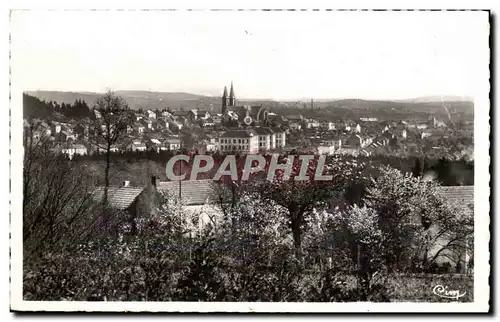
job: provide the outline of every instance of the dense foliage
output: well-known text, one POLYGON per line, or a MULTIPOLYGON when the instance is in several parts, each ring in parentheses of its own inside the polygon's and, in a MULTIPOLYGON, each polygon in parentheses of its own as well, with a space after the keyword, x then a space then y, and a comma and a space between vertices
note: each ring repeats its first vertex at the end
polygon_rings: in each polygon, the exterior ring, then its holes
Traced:
POLYGON ((74 119, 76 120, 86 118, 92 118, 94 114, 85 100, 76 99, 73 104, 65 103, 61 103, 50 101, 49 102, 43 101, 33 96, 27 94, 23 94, 23 102, 24 110, 23 108, 24 117, 28 119, 38 118, 51 120, 64 118, 69 119, 74 119))
MULTIPOLYGON (((112 225, 93 225, 108 209, 90 208, 77 224, 67 220, 76 209, 70 208, 58 213, 55 221, 48 221, 42 226, 35 226, 34 232, 57 232, 57 243, 48 243, 35 252, 26 252, 31 248, 25 248, 24 273, 24 295, 26 300, 38 300, 233 301, 379 301, 408 300, 412 295, 438 301, 442 298, 432 298, 413 282, 406 292, 401 289, 405 284, 395 282, 407 279, 411 281, 427 272, 436 272, 435 253, 428 252, 438 237, 454 236, 444 247, 447 252, 459 251, 463 241, 471 236, 471 217, 449 204, 436 191, 437 184, 419 179, 388 167, 379 168, 381 175, 371 180, 346 169, 357 169, 357 165, 344 164, 331 194, 320 193, 311 181, 292 187, 272 182, 266 188, 275 190, 267 195, 260 190, 238 190, 238 198, 222 206, 219 212, 213 212, 214 204, 192 211, 174 196, 160 194, 158 207, 150 217, 135 218, 135 233, 131 233, 130 220, 120 220, 121 213, 114 213, 112 225), (348 188, 359 181, 366 181, 362 194, 352 197, 348 188), (290 224, 298 214, 289 212, 293 203, 303 210, 298 226, 290 224), (430 233, 432 224, 440 229, 430 233), (297 242, 297 228, 300 232, 300 243, 297 242), (342 202, 325 202, 333 198, 342 202)), ((470 280, 443 276, 430 278, 461 284, 470 294, 460 300, 471 300, 470 280)), ((77 195, 66 197, 72 200, 79 200, 77 195)), ((31 203, 39 203, 35 197, 31 203)), ((33 218, 25 218, 26 224, 33 218)), ((320 188, 329 188, 327 183, 320 188)), ((28 217, 34 212, 25 212, 28 217)))

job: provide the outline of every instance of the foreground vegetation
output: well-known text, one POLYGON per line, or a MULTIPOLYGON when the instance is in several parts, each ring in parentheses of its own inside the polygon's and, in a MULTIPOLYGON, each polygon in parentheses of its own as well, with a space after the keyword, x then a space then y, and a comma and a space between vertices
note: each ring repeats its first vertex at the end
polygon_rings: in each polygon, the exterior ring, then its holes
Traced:
POLYGON ((381 175, 365 188, 366 192, 363 196, 348 194, 347 177, 355 176, 357 166, 342 164, 344 171, 331 182, 276 182, 256 181, 237 188, 237 201, 222 205, 220 215, 214 215, 201 208, 198 212, 188 211, 177 197, 159 194, 158 208, 151 216, 132 219, 137 228, 135 234, 130 231, 131 220, 126 214, 103 208, 98 204, 88 207, 73 224, 65 217, 83 206, 68 203, 78 208, 66 208, 52 221, 41 220, 35 222, 28 217, 34 212, 27 208, 25 225, 31 223, 32 233, 26 235, 24 253, 24 298, 29 300, 235 301, 451 301, 433 294, 433 287, 442 284, 467 293, 459 301, 472 301, 473 282, 470 277, 454 277, 452 265, 440 265, 435 251, 431 251, 442 237, 449 241, 436 252, 446 251, 450 258, 459 258, 465 241, 472 245, 472 218, 463 214, 459 205, 449 205, 436 189, 437 185, 387 167, 380 168, 381 175), (209 222, 200 226, 200 219, 209 216, 209 222), (324 203, 332 198, 337 202, 324 203))
MULTIPOLYGON (((272 269, 257 271, 245 267, 215 268, 205 264, 197 268, 195 263, 184 268, 175 266, 171 261, 153 258, 134 261, 129 259, 113 260, 106 258, 97 258, 65 256, 48 258, 25 269, 24 288, 24 300, 119 301, 286 301, 300 302, 304 301, 329 302, 356 301, 360 299, 356 276, 339 273, 333 270, 300 272, 296 270, 272 269)), ((469 276, 446 275, 394 275, 388 276, 386 283, 372 287, 368 301, 415 302, 449 302, 454 300, 437 296, 431 291, 438 285, 448 286, 449 290, 458 290, 465 295, 457 300, 463 302, 473 301, 473 278, 469 276)))

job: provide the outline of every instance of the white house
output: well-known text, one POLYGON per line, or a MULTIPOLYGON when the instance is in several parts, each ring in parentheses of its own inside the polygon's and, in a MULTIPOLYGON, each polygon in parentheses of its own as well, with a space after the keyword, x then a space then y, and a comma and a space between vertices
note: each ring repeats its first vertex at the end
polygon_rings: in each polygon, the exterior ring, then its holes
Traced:
POLYGON ((213 127, 215 124, 214 120, 212 119, 214 118, 208 117, 210 118, 202 119, 203 121, 203 126, 206 127, 213 127))
POLYGON ((320 127, 324 129, 329 131, 331 130, 335 130, 335 123, 328 121, 323 121, 322 123, 321 121, 320 127))
POLYGON ((62 131, 62 127, 60 123, 55 121, 52 121, 51 124, 51 133, 53 133, 55 135, 61 132, 62 131))
POLYGON ((161 116, 166 117, 171 117, 172 115, 173 114, 167 111, 162 111, 161 114, 161 116))
POLYGON ((211 116, 212 119, 214 124, 220 124, 222 121, 222 114, 218 113, 219 114, 215 114, 211 116))
POLYGON ((84 145, 80 144, 72 144, 68 146, 61 148, 61 153, 66 154, 68 155, 70 159, 72 159, 74 155, 86 155, 88 151, 87 152, 87 148, 84 145))
POLYGON ((317 151, 320 155, 321 154, 331 155, 335 153, 335 148, 332 144, 331 146, 325 145, 321 145, 317 147, 317 151))
POLYGON ((141 151, 146 151, 147 147, 144 143, 138 140, 134 140, 128 145, 128 149, 134 152, 138 151, 143 152, 141 151))
POLYGON ((170 139, 166 139, 163 143, 162 150, 176 150, 180 149, 181 143, 180 139, 174 138, 168 138, 170 139))
POLYGON ((378 118, 372 117, 361 117, 360 120, 364 122, 374 122, 378 121, 378 118))
POLYGON ((306 128, 309 129, 317 128, 321 125, 320 124, 317 120, 311 119, 307 119, 306 122, 306 128))
POLYGON ((178 131, 182 130, 183 126, 183 124, 177 121, 170 121, 169 124, 169 128, 173 130, 178 130, 178 131))
POLYGON ((58 141, 63 142, 71 140, 76 140, 76 138, 74 134, 70 133, 67 131, 60 131, 56 136, 58 141))
POLYGON ((140 134, 144 133, 145 129, 145 127, 141 122, 137 122, 134 124, 134 128, 137 133, 140 134))
POLYGON ((152 120, 156 119, 157 116, 155 112, 150 110, 147 110, 146 113, 147 118, 152 120))
MULTIPOLYGON (((111 145, 110 148, 110 152, 115 153, 120 151, 119 147, 115 145, 111 145)), ((103 147, 99 146, 98 148, 98 152, 101 153, 106 153, 107 151, 107 149, 103 147)))
POLYGON ((94 109, 94 114, 96 118, 96 119, 100 119, 102 118, 102 114, 98 110, 94 109))
POLYGON ((290 121, 289 126, 291 130, 301 130, 302 128, 302 123, 297 121, 290 121))
POLYGON ((332 146, 336 150, 340 149, 342 146, 342 140, 340 139, 332 139, 328 140, 325 140, 323 143, 324 146, 332 146))

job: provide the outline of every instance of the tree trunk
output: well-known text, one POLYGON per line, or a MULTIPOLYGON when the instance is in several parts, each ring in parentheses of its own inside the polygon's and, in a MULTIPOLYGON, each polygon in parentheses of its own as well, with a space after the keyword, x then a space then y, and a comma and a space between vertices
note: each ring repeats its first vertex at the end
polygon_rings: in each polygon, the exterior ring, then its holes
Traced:
POLYGON ((107 204, 108 202, 108 191, 110 183, 109 180, 110 160, 110 145, 108 142, 108 145, 106 153, 105 176, 104 191, 104 195, 103 198, 104 204, 107 204))
POLYGON ((106 154, 105 176, 104 191, 103 201, 104 211, 103 215, 104 225, 105 229, 107 230, 109 222, 109 218, 108 199, 108 193, 110 182, 109 182, 110 160, 110 143, 108 142, 106 154))
POLYGON ((301 245, 301 240, 302 234, 300 226, 300 223, 298 219, 292 219, 292 223, 291 225, 294 242, 294 247, 295 245, 296 249, 300 249, 301 245))
POLYGON ((302 260, 303 260, 301 244, 302 238, 302 231, 301 222, 302 214, 300 214, 298 210, 292 209, 288 211, 290 211, 291 219, 291 228, 294 241, 294 244, 297 258, 301 264, 304 264, 302 260))
POLYGON ((364 245, 358 243, 357 248, 357 255, 358 277, 358 291, 360 301, 367 301, 368 296, 370 287, 370 275, 368 269, 368 259, 365 253, 364 245))

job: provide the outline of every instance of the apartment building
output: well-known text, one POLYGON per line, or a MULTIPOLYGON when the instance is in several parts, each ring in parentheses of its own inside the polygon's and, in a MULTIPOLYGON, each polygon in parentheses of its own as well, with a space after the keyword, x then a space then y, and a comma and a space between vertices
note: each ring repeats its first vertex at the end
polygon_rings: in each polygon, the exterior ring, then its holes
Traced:
POLYGON ((274 129, 275 139, 275 148, 284 148, 286 145, 286 132, 280 129, 276 129, 275 131, 274 129))
POLYGON ((257 153, 259 150, 259 136, 254 130, 250 129, 243 130, 232 130, 224 132, 219 138, 218 146, 218 150, 224 153, 232 152, 253 153, 257 153))
POLYGON ((259 140, 259 150, 267 150, 274 149, 275 147, 275 134, 270 128, 264 127, 259 127, 254 129, 254 131, 258 134, 259 140))

